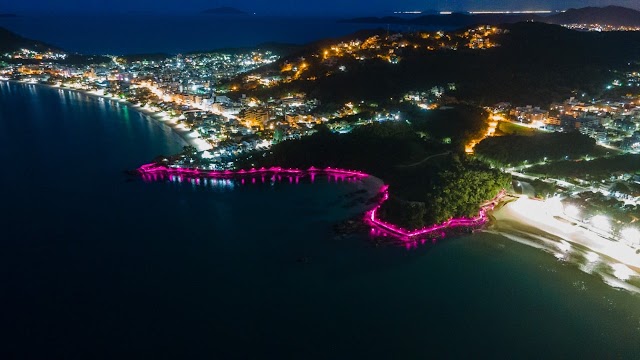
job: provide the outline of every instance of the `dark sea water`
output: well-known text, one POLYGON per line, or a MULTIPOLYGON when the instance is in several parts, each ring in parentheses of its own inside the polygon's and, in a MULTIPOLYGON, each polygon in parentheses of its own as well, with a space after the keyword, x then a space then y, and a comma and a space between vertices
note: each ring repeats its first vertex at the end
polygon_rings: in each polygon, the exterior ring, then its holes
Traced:
POLYGON ((360 183, 331 183, 324 179, 298 184, 198 186, 187 183, 145 183, 122 173, 160 154, 178 151, 184 143, 169 128, 118 103, 56 89, 0 82, 0 198, 2 202, 0 253, 0 359, 191 358, 289 358, 304 359, 501 357, 518 358, 637 358, 640 351, 640 297, 611 288, 594 275, 586 274, 546 253, 492 234, 482 233, 443 240, 411 250, 392 245, 376 245, 367 235, 336 237, 331 225, 362 212, 363 205, 353 206, 348 195, 364 186, 360 183))
MULTIPOLYGON (((43 41, 70 51, 91 54, 119 54, 164 52, 169 53, 216 49, 228 47, 249 47, 269 42, 304 44, 321 39, 348 35, 358 30, 381 28, 387 29, 387 25, 373 24, 360 24, 338 23, 339 18, 321 17, 303 17, 225 16, 197 15, 67 15, 61 16, 39 15, 29 15, 13 18, 0 18, 0 26, 4 27, 26 37, 43 41)), ((399 25, 388 25, 389 30, 414 30, 418 28, 399 25)))

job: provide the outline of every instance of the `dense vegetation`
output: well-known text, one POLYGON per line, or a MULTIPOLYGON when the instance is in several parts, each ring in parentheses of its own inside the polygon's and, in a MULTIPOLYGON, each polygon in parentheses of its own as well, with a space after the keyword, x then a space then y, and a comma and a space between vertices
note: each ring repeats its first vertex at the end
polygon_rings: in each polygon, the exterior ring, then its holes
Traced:
POLYGON ((591 179, 596 180, 608 179, 613 175, 620 172, 633 174, 640 173, 640 155, 634 154, 626 154, 607 158, 600 158, 589 161, 563 161, 547 164, 534 166, 528 169, 528 172, 557 177, 574 177, 591 179))
POLYGON ((573 133, 543 133, 530 136, 516 135, 511 135, 496 137, 490 137, 485 139, 478 144, 475 149, 476 153, 482 158, 496 165, 505 166, 522 164, 526 162, 531 163, 541 162, 545 160, 556 160, 568 158, 575 159, 595 151, 595 140, 579 133, 575 132, 573 133))
POLYGON ((254 158, 252 165, 259 166, 277 165, 304 168, 312 166, 330 166, 361 170, 381 178, 390 185, 391 199, 384 204, 381 214, 385 219, 409 228, 416 228, 443 221, 455 216, 476 216, 481 203, 495 196, 500 189, 510 186, 510 176, 489 168, 482 164, 450 152, 453 148, 449 145, 428 141, 418 136, 414 127, 403 122, 385 122, 358 127, 348 134, 336 134, 324 129, 313 135, 294 141, 286 141, 274 146, 269 154, 256 163, 254 158), (438 155, 416 166, 405 166, 433 155, 438 155))
POLYGON ((402 113, 420 135, 436 142, 449 142, 446 140, 451 140, 454 147, 461 151, 469 140, 478 138, 485 134, 489 125, 486 120, 488 115, 484 110, 476 107, 461 105, 451 109, 447 109, 426 111, 410 104, 399 108, 402 113))

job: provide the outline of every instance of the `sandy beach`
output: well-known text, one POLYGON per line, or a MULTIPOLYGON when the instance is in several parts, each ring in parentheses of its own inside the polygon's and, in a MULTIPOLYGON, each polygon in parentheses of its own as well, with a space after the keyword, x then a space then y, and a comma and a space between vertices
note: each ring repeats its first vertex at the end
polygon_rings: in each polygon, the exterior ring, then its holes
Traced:
POLYGON ((25 82, 12 80, 6 80, 6 81, 19 84, 27 84, 78 92, 86 95, 100 98, 125 104, 135 111, 150 117, 155 120, 168 126, 178 135, 184 140, 185 144, 193 146, 199 151, 210 150, 212 147, 208 142, 201 138, 196 131, 191 131, 182 124, 178 124, 175 118, 172 119, 167 113, 161 110, 152 108, 148 106, 142 107, 117 97, 106 95, 102 92, 98 91, 91 91, 75 88, 50 85, 38 83, 25 82))
POLYGON ((629 284, 625 281, 636 279, 640 276, 640 254, 636 254, 636 249, 624 243, 607 239, 595 233, 574 224, 558 219, 551 214, 545 202, 530 199, 526 197, 520 197, 498 208, 490 214, 494 221, 487 231, 499 234, 516 241, 551 252, 558 260, 576 263, 584 270, 589 273, 596 272, 603 276, 604 280, 613 286, 640 291, 636 286, 629 284), (610 271, 595 271, 605 265, 610 271))

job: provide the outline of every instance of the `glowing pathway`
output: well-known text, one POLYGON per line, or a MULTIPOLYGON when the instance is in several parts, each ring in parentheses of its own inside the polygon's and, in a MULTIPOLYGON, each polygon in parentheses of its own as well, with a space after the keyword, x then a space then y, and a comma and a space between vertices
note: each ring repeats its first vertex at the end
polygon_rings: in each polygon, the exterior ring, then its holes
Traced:
POLYGON ((371 225, 383 231, 383 233, 391 235, 406 241, 412 241, 422 236, 446 229, 460 227, 474 227, 482 225, 486 223, 488 219, 487 215, 487 211, 492 210, 498 203, 505 194, 504 189, 493 199, 481 206, 478 216, 471 218, 452 218, 442 223, 414 230, 408 230, 381 220, 377 217, 377 213, 381 206, 389 197, 387 184, 380 189, 382 194, 381 199, 377 206, 365 214, 365 221, 371 225))
MULTIPOLYGON (((327 175, 336 179, 362 179, 370 175, 359 171, 334 168, 318 168, 312 167, 306 170, 290 168, 275 167, 233 171, 217 171, 170 167, 153 163, 141 166, 138 170, 144 181, 155 181, 164 179, 164 176, 176 176, 180 179, 184 178, 209 178, 224 179, 241 178, 244 184, 244 179, 256 175, 269 175, 280 180, 285 176, 292 182, 294 177, 297 184, 300 177, 309 175, 312 180, 318 175, 327 175)), ((380 190, 380 199, 377 205, 371 210, 365 213, 364 221, 383 234, 392 236, 407 242, 413 242, 423 236, 450 228, 463 227, 477 227, 487 222, 487 211, 492 210, 504 195, 503 190, 493 199, 481 206, 478 216, 471 218, 453 218, 440 224, 414 230, 408 230, 381 220, 377 215, 378 211, 383 203, 389 198, 388 185, 383 185, 380 190)), ((251 180, 255 183, 255 177, 251 180)))

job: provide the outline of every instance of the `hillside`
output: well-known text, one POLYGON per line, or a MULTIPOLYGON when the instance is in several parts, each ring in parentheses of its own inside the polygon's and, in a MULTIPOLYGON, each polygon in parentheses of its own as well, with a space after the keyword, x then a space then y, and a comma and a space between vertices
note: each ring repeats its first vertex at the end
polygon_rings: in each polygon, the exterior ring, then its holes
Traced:
POLYGON ((543 21, 555 24, 605 24, 615 26, 640 26, 640 11, 617 6, 609 6, 605 7, 589 7, 577 9, 570 9, 563 13, 551 16, 543 21))
POLYGON ((26 38, 16 34, 4 28, 0 27, 0 52, 9 52, 17 50, 24 48, 32 50, 42 51, 51 50, 60 50, 52 46, 42 42, 26 38))
MULTIPOLYGON (((295 63, 297 59, 304 58, 309 65, 309 74, 314 80, 297 80, 264 90, 268 94, 302 91, 326 104, 365 100, 382 102, 414 90, 421 90, 456 82, 457 90, 453 95, 459 100, 488 105, 506 100, 519 105, 543 105, 585 92, 596 96, 610 79, 612 70, 628 68, 640 59, 640 32, 616 32, 602 33, 573 31, 556 25, 529 22, 506 25, 508 33, 499 35, 494 39, 501 46, 485 50, 472 50, 462 47, 455 51, 448 50, 432 51, 410 47, 403 48, 401 54, 402 60, 396 64, 374 58, 363 60, 340 58, 335 66, 345 65, 346 71, 329 71, 317 56, 319 49, 326 48, 327 41, 310 45, 304 50, 260 71, 271 72, 289 62, 295 63)), ((353 38, 366 39, 361 33, 353 38)), ((256 95, 264 95, 259 88, 256 95)), ((405 34, 405 39, 409 39, 410 34, 405 34)))

